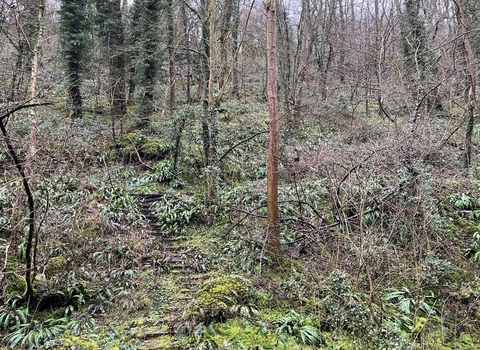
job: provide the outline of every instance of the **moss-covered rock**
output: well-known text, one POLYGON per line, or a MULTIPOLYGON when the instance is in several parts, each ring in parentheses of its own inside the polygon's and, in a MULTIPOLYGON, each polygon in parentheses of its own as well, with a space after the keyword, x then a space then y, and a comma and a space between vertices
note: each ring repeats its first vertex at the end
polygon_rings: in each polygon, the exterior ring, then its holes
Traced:
POLYGON ((129 133, 119 137, 116 147, 123 159, 129 162, 137 161, 139 156, 146 160, 160 160, 165 158, 171 151, 172 147, 161 139, 157 137, 150 136, 133 133, 129 133))
POLYGON ((251 282, 245 278, 238 275, 231 275, 213 279, 205 282, 199 291, 193 303, 192 314, 198 316, 204 322, 208 324, 214 321, 225 321, 229 316, 238 315, 250 316, 251 314, 256 312, 257 306, 256 304, 258 299, 257 294, 251 282))
POLYGON ((59 273, 67 271, 68 267, 68 263, 67 259, 63 256, 56 256, 51 259, 46 265, 44 273, 47 279, 59 273))
POLYGON ((14 254, 11 254, 8 259, 6 266, 5 273, 5 279, 6 283, 5 290, 5 301, 17 295, 24 296, 27 290, 27 286, 25 276, 21 276, 18 272, 18 268, 19 264, 14 254))
POLYGON ((99 349, 99 346, 97 342, 93 340, 86 340, 80 337, 76 336, 67 336, 64 340, 63 344, 61 348, 61 349, 70 350, 95 350, 99 349))

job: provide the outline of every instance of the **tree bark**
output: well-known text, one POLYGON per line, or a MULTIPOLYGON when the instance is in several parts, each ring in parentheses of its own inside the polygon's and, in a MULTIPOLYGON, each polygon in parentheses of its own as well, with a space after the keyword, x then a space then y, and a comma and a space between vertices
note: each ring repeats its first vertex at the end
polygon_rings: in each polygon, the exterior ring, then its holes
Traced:
POLYGON ((168 108, 173 109, 175 105, 176 101, 176 84, 175 79, 176 75, 175 62, 175 55, 174 38, 175 36, 174 19, 173 0, 168 0, 167 5, 167 33, 169 64, 169 91, 168 108))
POLYGON ((113 124, 112 132, 115 137, 115 124, 120 123, 120 133, 123 133, 123 123, 127 113, 126 102, 125 64, 125 59, 124 48, 125 44, 123 23, 122 18, 122 5, 120 0, 115 1, 110 3, 113 15, 116 21, 116 28, 112 32, 110 36, 111 43, 110 74, 111 104, 111 112, 113 124))
POLYGON ((221 28, 220 29, 220 36, 219 40, 220 50, 220 58, 221 66, 219 75, 218 84, 219 90, 222 90, 224 87, 225 81, 227 74, 228 59, 227 50, 227 37, 231 27, 231 23, 233 8, 233 0, 225 0, 224 5, 221 28))
POLYGON ((275 0, 268 0, 266 5, 267 15, 267 86, 269 117, 269 125, 270 129, 268 154, 267 179, 267 219, 268 227, 267 246, 270 253, 275 255, 279 253, 280 249, 279 219, 278 200, 278 165, 279 143, 279 126, 278 105, 277 82, 277 58, 276 35, 276 14, 275 16, 276 7, 275 0))
POLYGON ((467 19, 467 11, 468 1, 464 0, 455 1, 457 8, 457 18, 460 36, 461 36, 464 54, 466 83, 466 97, 465 97, 467 105, 467 120, 465 140, 465 156, 464 165, 466 169, 470 168, 472 157, 472 139, 475 122, 475 116, 477 109, 478 111, 477 105, 475 87, 476 89, 476 69, 474 61, 474 54, 468 34, 469 31, 467 19))

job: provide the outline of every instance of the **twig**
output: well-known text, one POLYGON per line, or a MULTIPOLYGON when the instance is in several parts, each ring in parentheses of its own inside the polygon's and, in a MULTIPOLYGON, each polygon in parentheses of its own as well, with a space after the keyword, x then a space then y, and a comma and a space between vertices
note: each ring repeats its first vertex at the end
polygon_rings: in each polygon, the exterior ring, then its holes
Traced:
POLYGON ((17 111, 22 109, 40 106, 51 105, 55 103, 52 101, 43 101, 41 102, 32 103, 26 104, 21 104, 11 110, 6 112, 2 115, 0 117, 0 121, 1 121, 17 111))
POLYGON ((145 163, 142 159, 135 144, 131 139, 127 137, 127 139, 131 142, 134 147, 136 154, 140 163, 153 172, 154 168, 145 163))
POLYGON ((263 132, 259 132, 243 140, 242 140, 228 149, 219 159, 218 162, 221 162, 225 156, 229 153, 234 149, 240 145, 248 141, 261 134, 268 133, 270 132, 268 131, 261 131, 263 132))

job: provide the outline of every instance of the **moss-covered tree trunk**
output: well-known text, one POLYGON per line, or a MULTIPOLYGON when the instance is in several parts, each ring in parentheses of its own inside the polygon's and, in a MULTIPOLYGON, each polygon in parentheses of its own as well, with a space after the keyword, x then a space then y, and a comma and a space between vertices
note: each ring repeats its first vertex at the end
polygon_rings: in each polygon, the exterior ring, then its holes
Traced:
POLYGON ((120 133, 123 133, 123 125, 126 114, 126 94, 125 71, 125 48, 124 31, 122 17, 122 5, 120 0, 109 1, 97 0, 98 24, 100 38, 104 46, 104 53, 108 62, 109 74, 109 88, 110 110, 112 121, 112 133, 115 137, 116 131, 116 126, 119 125, 120 133))
POLYGON ((88 13, 88 4, 87 0, 63 0, 61 5, 60 14, 60 33, 63 58, 65 62, 71 108, 71 117, 74 119, 83 117, 83 101, 81 93, 81 79, 89 56, 90 42, 89 32, 90 28, 90 21, 88 13))
POLYGON ((160 66, 159 47, 160 41, 158 29, 159 27, 159 19, 162 6, 162 3, 156 0, 135 0, 133 7, 132 35, 136 39, 132 44, 138 48, 131 64, 136 65, 135 78, 135 87, 140 90, 138 102, 139 107, 138 112, 138 127, 149 127, 155 108, 155 91, 159 74, 160 66))

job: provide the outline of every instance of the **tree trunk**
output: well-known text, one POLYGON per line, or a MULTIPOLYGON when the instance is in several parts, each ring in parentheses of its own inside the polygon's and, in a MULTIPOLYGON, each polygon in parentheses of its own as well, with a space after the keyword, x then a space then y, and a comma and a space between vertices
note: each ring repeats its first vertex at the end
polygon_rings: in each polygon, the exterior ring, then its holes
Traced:
POLYGON ((279 219, 278 200, 278 166, 279 144, 279 125, 278 106, 277 83, 277 58, 276 35, 276 18, 275 14, 276 8, 275 0, 268 0, 266 5, 267 15, 267 86, 270 134, 268 153, 267 186, 267 203, 268 211, 267 215, 268 231, 267 243, 269 252, 274 255, 279 253, 280 249, 279 219))
POLYGON ((70 84, 68 88, 69 93, 71 101, 71 118, 74 119, 83 118, 83 100, 81 94, 81 84, 80 75, 76 73, 79 69, 78 63, 74 62, 69 62, 69 71, 71 72, 69 78, 70 84))
POLYGON ((167 105, 169 109, 173 109, 175 105, 176 101, 176 84, 175 79, 176 75, 175 62, 175 53, 174 40, 175 36, 174 23, 174 19, 173 0, 168 0, 167 3, 167 39, 169 62, 169 96, 167 105))
POLYGON ((221 66, 219 75, 218 84, 219 90, 222 90, 224 87, 225 81, 227 74, 228 61, 227 50, 227 37, 231 27, 231 23, 233 8, 233 0, 225 0, 224 5, 222 21, 220 31, 219 46, 220 44, 220 58, 221 66))
POLYGON ((192 62, 190 50, 190 34, 189 30, 188 19, 186 9, 187 5, 183 0, 180 8, 181 12, 181 16, 183 25, 183 48, 185 52, 186 72, 186 99, 188 104, 191 104, 193 100, 191 93, 191 87, 193 74, 192 67, 192 62))
POLYGON ((232 25, 232 50, 235 54, 233 55, 232 62, 232 93, 238 100, 240 92, 239 83, 238 58, 239 50, 238 51, 239 45, 239 37, 240 15, 239 0, 234 0, 234 17, 232 25))
MULTIPOLYGON (((120 133, 123 133, 123 125, 127 110, 126 107, 126 94, 125 71, 125 59, 124 50, 125 43, 122 16, 121 0, 117 0, 110 3, 112 7, 113 17, 117 20, 115 30, 112 30, 111 36, 111 42, 112 50, 110 66, 110 85, 112 100, 111 109, 111 113, 114 125, 119 122, 120 126, 120 133)), ((113 135, 115 137, 115 128, 112 129, 113 135)))
POLYGON ((209 134, 208 136, 209 140, 207 156, 207 163, 209 167, 207 174, 207 203, 214 203, 216 195, 216 171, 218 126, 216 104, 214 93, 214 88, 215 68, 216 64, 215 59, 215 44, 216 40, 215 35, 215 16, 216 0, 209 0, 208 14, 209 26, 209 64, 208 93, 207 113, 203 118, 208 118, 207 122, 209 126, 208 130, 209 134))
POLYGON ((465 142, 465 160, 464 164, 467 169, 471 166, 472 154, 472 139, 475 122, 475 114, 478 109, 475 95, 476 81, 476 69, 474 59, 474 54, 468 34, 469 31, 467 17, 468 0, 460 0, 455 2, 457 9, 457 18, 460 36, 461 36, 464 54, 465 65, 466 87, 467 119, 465 142))

